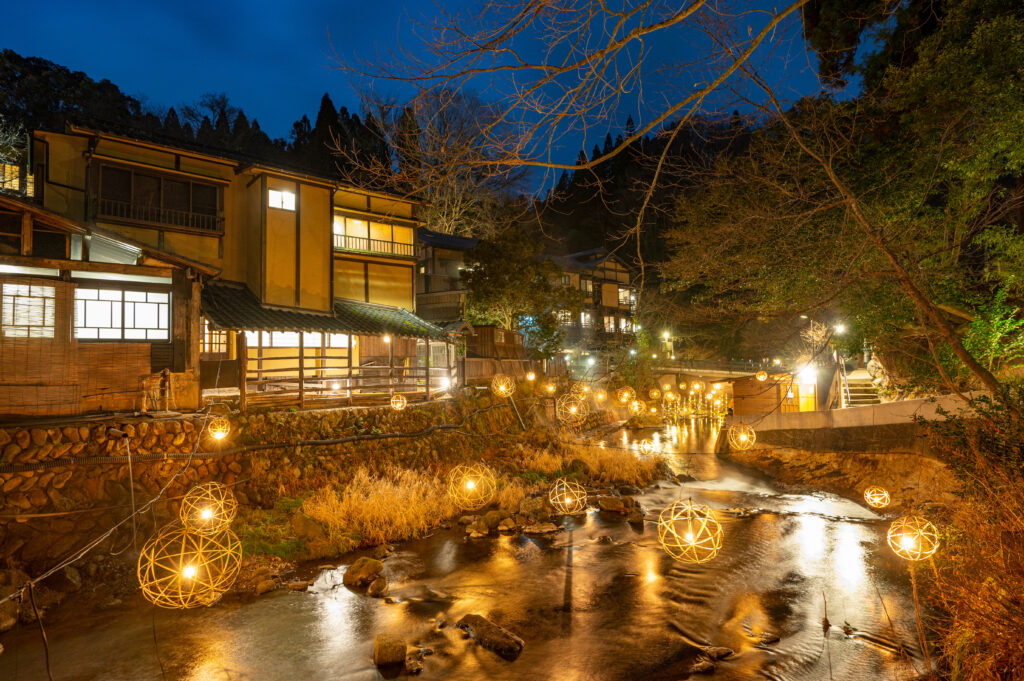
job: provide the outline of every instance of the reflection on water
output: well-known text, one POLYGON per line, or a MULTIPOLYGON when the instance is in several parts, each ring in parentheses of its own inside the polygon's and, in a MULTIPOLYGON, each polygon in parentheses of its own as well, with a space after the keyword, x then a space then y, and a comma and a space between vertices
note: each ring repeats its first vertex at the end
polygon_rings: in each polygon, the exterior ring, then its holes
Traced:
MULTIPOLYGON (((691 473, 698 482, 657 484, 637 498, 648 511, 645 527, 629 525, 619 516, 595 512, 559 520, 567 530, 551 537, 506 536, 467 541, 459 528, 405 544, 384 562, 395 604, 353 593, 340 584, 344 568, 322 571, 308 593, 277 591, 248 604, 185 612, 159 611, 156 617, 160 656, 169 680, 379 679, 370 659, 374 635, 383 632, 403 635, 410 644, 431 648, 421 678, 459 681, 544 679, 602 681, 629 679, 672 681, 685 677, 701 645, 727 646, 738 653, 720 663, 712 679, 842 680, 911 679, 913 664, 897 655, 897 641, 914 650, 912 607, 908 602, 905 572, 884 546, 884 524, 874 513, 854 503, 826 495, 784 494, 760 477, 718 459, 712 454, 718 425, 694 419, 660 431, 625 432, 606 437, 606 446, 631 447, 639 439, 655 439, 675 471, 691 473), (675 562, 659 548, 653 521, 660 509, 685 496, 716 509, 725 535, 723 550, 713 562, 699 567, 675 562), (527 642, 521 658, 510 663, 464 639, 452 624, 475 611, 517 632, 527 642), (823 635, 825 598, 833 628, 823 635), (777 643, 762 645, 765 632, 781 637, 777 643), (857 631, 849 637, 838 627, 845 621, 857 631)), ((55 679, 162 679, 152 640, 151 610, 139 607, 49 628, 55 679)), ((8 652, 0 656, 0 679, 45 679, 36 631, 25 628, 0 639, 8 652)))

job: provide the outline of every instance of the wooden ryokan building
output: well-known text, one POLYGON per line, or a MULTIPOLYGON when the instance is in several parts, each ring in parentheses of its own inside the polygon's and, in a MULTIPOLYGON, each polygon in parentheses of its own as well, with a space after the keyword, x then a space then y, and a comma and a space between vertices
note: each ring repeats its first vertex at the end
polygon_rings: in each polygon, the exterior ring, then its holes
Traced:
POLYGON ((21 174, 18 194, 0 194, 0 370, 0 417, 68 414, 146 408, 198 409, 204 399, 238 398, 242 404, 306 405, 358 401, 400 392, 429 399, 455 382, 453 342, 445 330, 416 316, 416 204, 394 196, 361 190, 329 179, 207 151, 180 148, 69 125, 64 132, 33 131, 27 167, 4 171, 21 174))

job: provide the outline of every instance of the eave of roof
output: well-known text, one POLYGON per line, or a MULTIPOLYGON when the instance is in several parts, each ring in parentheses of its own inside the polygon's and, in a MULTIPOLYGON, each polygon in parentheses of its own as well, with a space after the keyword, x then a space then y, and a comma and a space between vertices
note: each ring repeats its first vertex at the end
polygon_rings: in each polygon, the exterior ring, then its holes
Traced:
POLYGON ((0 194, 0 208, 7 208, 14 211, 27 212, 36 220, 47 226, 72 234, 85 234, 96 235, 125 244, 137 249, 147 256, 178 267, 190 267, 205 274, 213 276, 219 274, 221 270, 216 267, 162 250, 126 237, 116 232, 92 225, 78 222, 30 202, 25 201, 11 195, 0 194))
POLYGON ((332 313, 278 308, 262 305, 254 294, 242 283, 215 281, 206 282, 202 292, 201 304, 203 313, 215 328, 240 331, 247 330, 338 333, 361 335, 390 335, 396 337, 423 338, 443 340, 449 336, 444 329, 432 324, 401 308, 345 299, 335 299, 332 313))

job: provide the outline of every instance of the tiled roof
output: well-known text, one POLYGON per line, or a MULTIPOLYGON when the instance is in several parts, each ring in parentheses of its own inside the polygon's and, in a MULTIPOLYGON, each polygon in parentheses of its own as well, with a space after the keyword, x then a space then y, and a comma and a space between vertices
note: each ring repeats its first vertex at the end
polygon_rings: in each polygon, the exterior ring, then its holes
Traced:
POLYGON ((444 330, 401 308, 345 299, 335 299, 334 314, 309 312, 264 306, 245 285, 232 282, 209 281, 202 290, 202 311, 213 326, 219 329, 342 333, 372 335, 389 334, 398 337, 444 339, 447 335, 444 330))
POLYGON ((477 239, 441 233, 421 227, 417 230, 417 240, 427 245, 435 246, 455 250, 469 250, 477 244, 477 239))

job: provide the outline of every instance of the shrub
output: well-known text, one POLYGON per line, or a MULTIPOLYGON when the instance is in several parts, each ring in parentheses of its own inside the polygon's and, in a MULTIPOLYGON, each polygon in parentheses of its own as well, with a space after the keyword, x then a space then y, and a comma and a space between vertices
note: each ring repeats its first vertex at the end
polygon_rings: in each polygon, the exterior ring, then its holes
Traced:
POLYGON ((657 456, 640 457, 629 450, 611 447, 601 447, 593 445, 574 445, 570 447, 572 457, 586 463, 590 469, 590 475, 593 479, 609 483, 628 484, 640 486, 648 485, 656 479, 661 462, 661 458, 657 456))

